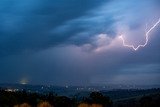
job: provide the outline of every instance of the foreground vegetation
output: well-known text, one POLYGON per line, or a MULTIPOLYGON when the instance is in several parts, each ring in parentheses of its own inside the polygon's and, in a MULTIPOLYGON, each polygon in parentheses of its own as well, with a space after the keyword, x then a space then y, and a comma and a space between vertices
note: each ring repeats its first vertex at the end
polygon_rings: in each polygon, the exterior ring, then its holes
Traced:
MULTIPOLYGON (((83 97, 79 98, 76 96, 74 96, 71 98, 64 96, 59 96, 53 93, 44 94, 34 93, 29 93, 25 91, 11 92, 6 91, 4 90, 0 90, 0 107, 160 107, 160 93, 156 93, 148 95, 145 95, 141 97, 137 97, 125 99, 120 99, 116 101, 112 102, 112 100, 108 97, 105 94, 105 97, 102 93, 98 92, 94 92, 90 93, 87 97, 83 97)), ((124 94, 126 93, 121 93, 124 94)))

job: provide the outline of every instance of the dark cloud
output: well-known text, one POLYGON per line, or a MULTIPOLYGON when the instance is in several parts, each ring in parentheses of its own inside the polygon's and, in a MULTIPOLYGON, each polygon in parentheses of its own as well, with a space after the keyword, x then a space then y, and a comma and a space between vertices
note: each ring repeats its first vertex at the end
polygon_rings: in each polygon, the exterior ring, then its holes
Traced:
POLYGON ((59 26, 63 25, 66 22, 76 18, 84 15, 88 13, 86 12, 94 8, 102 3, 102 1, 97 3, 97 0, 83 0, 79 1, 71 0, 70 1, 64 0, 56 1, 46 0, 48 1, 39 0, 31 1, 33 0, 22 1, 18 0, 14 1, 9 0, 5 1, 4 0, 0 2, 2 7, 0 8, 1 14, 0 22, 1 30, 0 29, 1 36, 0 40, 1 39, 0 48, 2 52, 1 51, 1 56, 14 53, 21 52, 22 50, 29 49, 38 49, 45 48, 56 45, 62 43, 72 36, 80 30, 79 28, 75 29, 71 29, 71 31, 69 32, 64 32, 64 33, 60 35, 53 33, 51 33, 51 30, 53 30, 59 26))

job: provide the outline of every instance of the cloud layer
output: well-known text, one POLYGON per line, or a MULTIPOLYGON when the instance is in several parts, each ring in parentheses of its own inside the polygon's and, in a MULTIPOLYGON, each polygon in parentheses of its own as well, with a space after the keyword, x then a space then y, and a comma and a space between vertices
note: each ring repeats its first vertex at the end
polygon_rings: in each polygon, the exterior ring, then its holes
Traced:
POLYGON ((126 42, 135 46, 145 41, 144 35, 146 30, 150 28, 160 17, 159 8, 160 3, 159 0, 116 0, 82 0, 78 1, 74 0, 48 0, 44 1, 42 0, 17 0, 13 1, 11 0, 2 0, 0 3, 0 11, 1 15, 0 20, 0 63, 0 81, 3 82, 15 83, 20 81, 26 77, 31 84, 47 84, 64 85, 68 84, 73 85, 107 84, 137 84, 137 80, 139 84, 159 84, 160 71, 160 46, 159 42, 160 38, 160 25, 156 27, 154 31, 150 35, 149 42, 147 46, 138 50, 136 52, 131 49, 122 46, 122 41, 118 38, 121 34, 125 34, 126 42))

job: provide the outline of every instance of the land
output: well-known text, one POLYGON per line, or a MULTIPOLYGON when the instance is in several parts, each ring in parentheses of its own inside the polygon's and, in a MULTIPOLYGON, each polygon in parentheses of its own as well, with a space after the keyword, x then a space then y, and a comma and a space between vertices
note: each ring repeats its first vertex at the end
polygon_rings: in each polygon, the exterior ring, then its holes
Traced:
POLYGON ((32 106, 30 107, 35 107, 40 103, 45 101, 49 103, 51 105, 55 107, 63 107, 61 106, 70 107, 81 107, 78 105, 83 104, 88 104, 92 107, 91 105, 95 104, 99 104, 103 107, 160 107, 160 87, 159 89, 156 85, 156 88, 125 88, 113 88, 113 89, 102 86, 84 86, 86 87, 78 86, 58 86, 38 85, 31 85, 11 84, 0 84, 0 107, 12 107, 12 106, 21 104, 26 103, 30 105, 32 106))

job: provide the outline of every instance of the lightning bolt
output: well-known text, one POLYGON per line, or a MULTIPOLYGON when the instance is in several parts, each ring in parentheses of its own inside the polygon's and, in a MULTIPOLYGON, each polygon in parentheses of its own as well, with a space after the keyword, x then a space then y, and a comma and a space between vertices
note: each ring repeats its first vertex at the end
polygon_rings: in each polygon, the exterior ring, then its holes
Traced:
POLYGON ((126 47, 131 48, 136 51, 141 47, 145 47, 148 43, 149 39, 149 35, 151 32, 151 30, 152 32, 157 25, 158 27, 159 22, 160 24, 160 19, 145 33, 145 43, 143 44, 141 44, 136 47, 133 45, 129 45, 125 43, 125 38, 124 40, 123 35, 119 36, 119 37, 122 41, 123 42, 123 46, 126 47))

